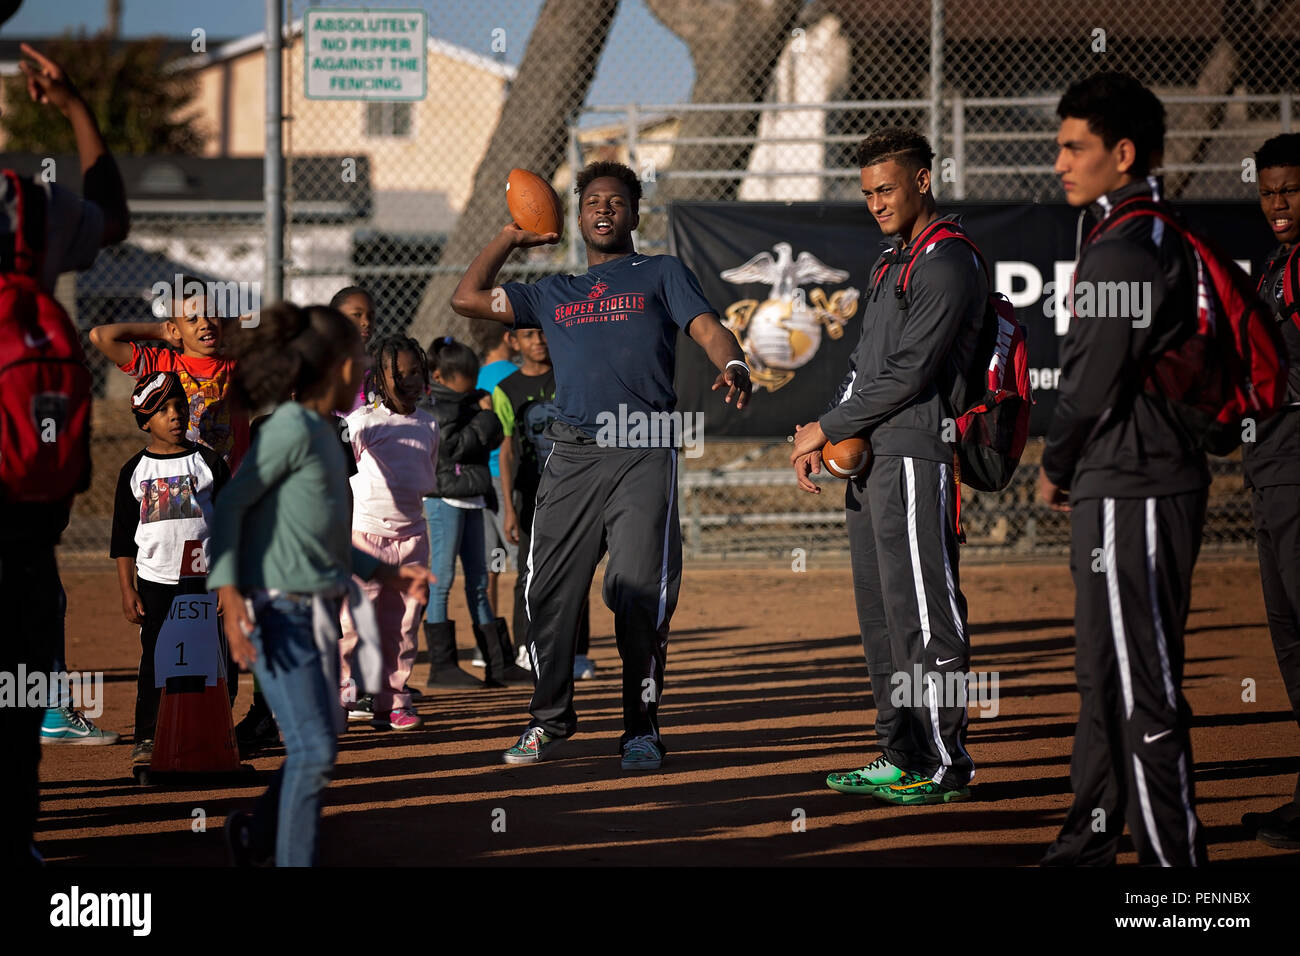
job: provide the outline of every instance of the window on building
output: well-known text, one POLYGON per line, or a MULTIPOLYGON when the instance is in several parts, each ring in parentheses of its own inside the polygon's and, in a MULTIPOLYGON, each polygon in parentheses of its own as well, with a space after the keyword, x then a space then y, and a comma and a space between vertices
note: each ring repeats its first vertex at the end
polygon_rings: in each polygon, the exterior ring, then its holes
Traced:
POLYGON ((370 137, 406 137, 411 135, 412 109, 411 102, 367 102, 365 113, 365 134, 370 137))

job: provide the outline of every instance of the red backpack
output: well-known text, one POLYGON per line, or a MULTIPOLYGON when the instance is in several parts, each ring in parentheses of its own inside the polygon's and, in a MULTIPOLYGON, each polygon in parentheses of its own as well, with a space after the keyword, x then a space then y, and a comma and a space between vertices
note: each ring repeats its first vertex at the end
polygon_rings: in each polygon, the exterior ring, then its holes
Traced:
MULTIPOLYGON (((1282 275, 1283 281, 1283 300, 1281 312, 1283 317, 1290 317, 1300 329, 1300 243, 1295 243, 1287 257, 1282 275)), ((1265 283, 1270 270, 1265 267, 1256 286, 1257 294, 1263 296, 1265 283)), ((1270 267, 1276 260, 1269 262, 1270 267)))
POLYGON ((1265 419, 1285 404, 1288 367, 1285 344, 1270 311, 1254 289, 1247 274, 1209 240, 1191 230, 1162 205, 1144 197, 1123 201, 1089 234, 1085 247, 1110 229, 1137 216, 1155 217, 1182 236, 1189 246, 1195 263, 1197 318, 1196 327, 1180 344, 1151 360, 1141 374, 1144 392, 1164 398, 1190 436, 1205 452, 1225 456, 1241 444, 1244 418, 1265 419))
POLYGON ((0 251, 0 499, 11 502, 64 503, 89 486, 91 378, 76 329, 62 306, 39 286, 44 233, 44 194, 11 170, 3 170, 12 199, 9 215, 13 241, 12 255, 0 251))
MULTIPOLYGON (((972 363, 963 381, 967 409, 955 417, 957 437, 954 465, 957 481, 983 492, 999 491, 1010 484, 1020 460, 1028 434, 1033 397, 1029 381, 1029 366, 1025 328, 1016 318, 1014 308, 1006 297, 990 290, 972 363)), ((973 241, 952 222, 943 219, 926 228, 913 244, 913 250, 894 292, 898 298, 904 300, 912 269, 925 248, 944 239, 957 239, 971 247, 992 287, 992 280, 984 257, 973 241)), ((874 278, 878 282, 890 263, 884 262, 874 278)))

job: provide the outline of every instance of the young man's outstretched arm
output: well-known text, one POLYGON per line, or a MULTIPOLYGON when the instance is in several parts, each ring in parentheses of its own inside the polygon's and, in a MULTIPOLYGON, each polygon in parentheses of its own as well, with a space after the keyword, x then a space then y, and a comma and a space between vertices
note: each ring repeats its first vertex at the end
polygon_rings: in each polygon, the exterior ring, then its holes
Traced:
POLYGON ((735 396, 737 411, 745 407, 751 393, 752 385, 743 352, 733 333, 720 322, 716 314, 710 312, 698 315, 689 324, 688 335, 702 347, 711 361, 721 371, 711 389, 714 390, 726 386, 728 390, 724 400, 729 403, 735 396))

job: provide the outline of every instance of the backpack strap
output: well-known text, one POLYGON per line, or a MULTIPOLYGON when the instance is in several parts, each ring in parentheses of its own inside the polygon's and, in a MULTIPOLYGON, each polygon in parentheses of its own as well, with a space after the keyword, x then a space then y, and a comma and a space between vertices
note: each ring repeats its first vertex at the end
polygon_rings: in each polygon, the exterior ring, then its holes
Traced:
POLYGON ((927 227, 913 243, 911 253, 906 260, 906 264, 895 290, 896 297, 904 301, 911 274, 924 249, 935 243, 948 239, 956 239, 962 241, 973 251, 985 274, 987 280, 991 287, 992 282, 987 263, 977 245, 962 231, 949 220, 939 220, 927 227))
POLYGON ((1186 237, 1186 228, 1165 204, 1145 197, 1137 197, 1122 202, 1115 207, 1108 216, 1096 224, 1090 231, 1083 244, 1084 248, 1121 223, 1139 216, 1147 216, 1155 218, 1176 230, 1182 236, 1186 237))
MULTIPOLYGON (((1300 241, 1293 244, 1292 249, 1286 259, 1283 269, 1283 302, 1281 312, 1283 317, 1289 316, 1300 329, 1300 241)), ((1260 278, 1262 286, 1264 278, 1260 278)))

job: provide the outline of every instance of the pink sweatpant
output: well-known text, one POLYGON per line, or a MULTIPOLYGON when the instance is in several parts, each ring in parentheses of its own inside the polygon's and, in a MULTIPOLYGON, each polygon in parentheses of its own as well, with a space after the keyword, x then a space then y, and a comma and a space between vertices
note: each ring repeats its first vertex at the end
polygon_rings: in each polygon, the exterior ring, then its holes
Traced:
MULTIPOLYGON (((379 629, 385 676, 388 686, 374 694, 373 710, 377 716, 410 707, 410 695, 404 691, 414 665, 425 604, 393 588, 383 587, 379 582, 363 581, 360 586, 373 605, 379 629)), ((353 530, 352 541, 354 546, 390 565, 417 564, 428 566, 429 543, 426 529, 402 538, 388 538, 353 530)), ((340 643, 341 683, 345 685, 351 676, 350 660, 359 639, 345 603, 341 616, 342 636, 340 643)))

